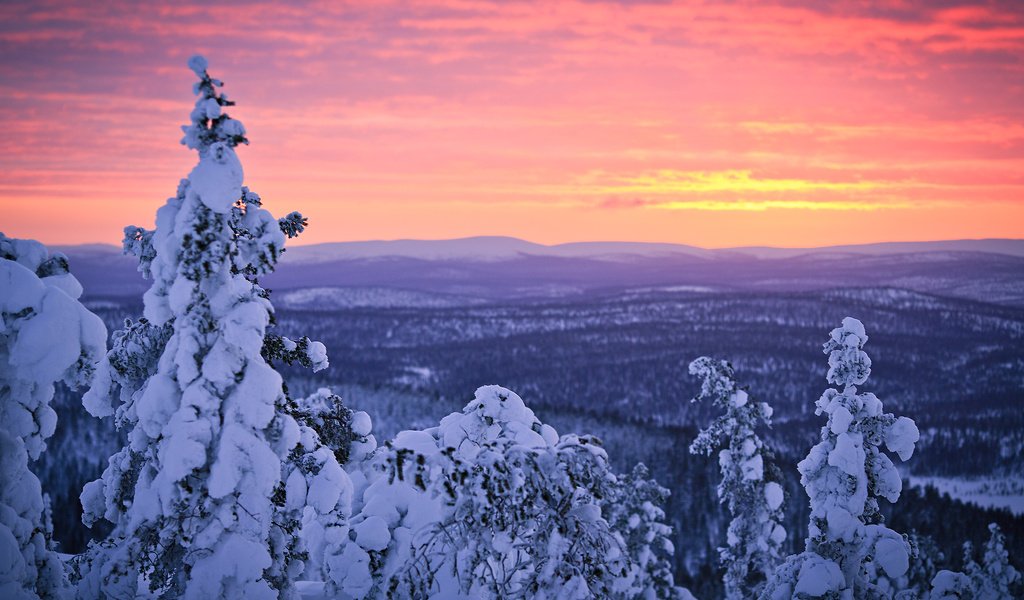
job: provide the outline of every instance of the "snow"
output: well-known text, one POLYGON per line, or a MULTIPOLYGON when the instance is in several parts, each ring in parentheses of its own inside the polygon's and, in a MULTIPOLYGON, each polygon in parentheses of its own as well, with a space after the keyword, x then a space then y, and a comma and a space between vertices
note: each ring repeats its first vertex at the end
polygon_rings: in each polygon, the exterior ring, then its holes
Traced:
POLYGON ((828 464, 840 469, 848 475, 856 476, 864 471, 865 454, 862 444, 862 438, 860 434, 843 433, 837 437, 834 450, 829 451, 828 464))
MULTIPOLYGON (((323 311, 362 307, 421 308, 437 308, 463 306, 482 304, 484 300, 467 296, 422 292, 391 288, 390 287, 312 287, 275 291, 275 304, 279 307, 304 310, 323 311)), ((284 257, 283 262, 287 263, 297 249, 291 249, 284 257)), ((304 245, 298 249, 309 247, 304 245)))
POLYGON ((371 420, 368 414, 362 411, 355 411, 352 416, 352 423, 351 425, 353 433, 360 436, 366 436, 370 434, 371 428, 371 420))
POLYGON ((209 209, 217 213, 227 213, 242 194, 243 169, 235 151, 227 143, 220 142, 211 145, 201 158, 199 163, 190 174, 191 189, 209 209))
POLYGON ((820 597, 828 593, 840 590, 844 584, 844 578, 839 566, 835 562, 811 555, 805 561, 800 569, 794 590, 798 594, 806 594, 812 597, 820 597))
POLYGON ((907 551, 906 543, 901 539, 884 538, 875 545, 874 561, 879 564, 890 578, 894 579, 903 575, 907 570, 909 566, 909 555, 907 551))
POLYGON ((956 600, 973 597, 973 585, 970 579, 962 573, 953 572, 948 570, 941 570, 936 575, 931 582, 932 588, 931 592, 929 596, 929 600, 956 600))
POLYGON ((764 493, 767 504, 770 510, 775 510, 779 508, 783 501, 783 490, 780 484, 776 482, 766 482, 764 493))
POLYGON ((762 456, 759 454, 741 462, 741 468, 744 480, 757 481, 762 480, 763 478, 764 465, 762 456))
POLYGON ((188 59, 187 64, 190 69, 197 75, 195 76, 202 78, 205 74, 208 68, 208 62, 206 58, 200 55, 194 55, 188 59))
POLYGON ((897 453, 903 461, 909 460, 912 456, 914 451, 915 445, 920 439, 920 433, 914 421, 906 417, 899 417, 886 433, 885 444, 889 451, 897 453))
POLYGON ((847 432, 853 420, 853 416, 845 406, 838 406, 832 413, 830 423, 830 428, 833 434, 842 434, 847 432))
POLYGON ((316 372, 326 369, 329 365, 329 362, 325 345, 321 342, 317 341, 311 341, 307 349, 307 357, 313 365, 312 370, 316 372))
POLYGON ((382 551, 386 549, 391 539, 387 522, 377 516, 370 516, 358 524, 353 527, 356 535, 355 541, 359 546, 365 550, 382 551))

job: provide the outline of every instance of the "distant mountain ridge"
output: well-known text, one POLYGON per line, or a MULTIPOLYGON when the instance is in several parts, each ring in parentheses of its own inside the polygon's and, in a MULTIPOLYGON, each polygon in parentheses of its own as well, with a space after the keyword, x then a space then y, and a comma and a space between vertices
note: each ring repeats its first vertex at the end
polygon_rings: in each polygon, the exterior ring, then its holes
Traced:
MULTIPOLYGON (((751 247, 709 250, 686 245, 626 242, 584 242, 548 246, 508 237, 476 237, 451 240, 411 240, 344 242, 290 247, 283 257, 280 269, 263 281, 285 308, 341 308, 356 305, 429 306, 562 298, 588 294, 616 294, 638 289, 661 289, 667 293, 756 292, 760 290, 791 291, 856 287, 889 287, 993 303, 1024 306, 1024 240, 997 239, 926 242, 900 242, 801 249, 751 247), (315 293, 283 295, 285 291, 314 289, 315 293)), ((140 295, 149 286, 137 272, 134 258, 123 256, 115 245, 55 246, 69 257, 72 269, 90 297, 140 295)))
MULTIPOLYGON (((807 254, 854 254, 877 255, 923 252, 980 252, 1024 257, 1024 239, 1006 239, 1002 238, 907 242, 887 242, 802 248, 787 248, 764 246, 749 246, 712 249, 683 244, 650 242, 575 242, 547 245, 507 236, 476 236, 472 237, 438 240, 400 239, 334 242, 289 246, 284 260, 288 262, 319 262, 335 260, 396 256, 429 260, 457 259, 478 260, 503 260, 525 254, 532 255, 582 258, 609 257, 628 255, 653 256, 687 255, 708 258, 724 255, 744 255, 759 258, 785 258, 807 254)), ((54 250, 77 255, 101 255, 121 252, 118 246, 97 243, 93 244, 52 246, 54 250)))
POLYGON ((291 247, 286 255, 286 262, 309 262, 333 260, 397 256, 429 260, 458 259, 489 261, 514 258, 520 255, 551 256, 567 258, 610 258, 624 256, 660 257, 678 255, 712 258, 717 256, 739 254, 759 258, 784 258, 808 254, 864 254, 877 255, 919 252, 982 252, 1024 257, 1024 240, 1006 239, 988 239, 911 242, 891 242, 806 248, 784 248, 757 246, 711 249, 675 243, 623 242, 575 242, 551 245, 545 245, 512 237, 496 236, 479 236, 446 240, 417 240, 411 239, 338 242, 291 247))

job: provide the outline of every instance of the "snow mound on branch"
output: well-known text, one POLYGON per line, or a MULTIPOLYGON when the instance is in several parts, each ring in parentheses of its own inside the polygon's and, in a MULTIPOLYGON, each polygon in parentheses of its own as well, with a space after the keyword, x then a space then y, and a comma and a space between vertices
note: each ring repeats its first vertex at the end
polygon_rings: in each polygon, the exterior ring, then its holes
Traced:
POLYGON ((800 569, 794 591, 797 594, 806 594, 813 597, 821 597, 830 592, 837 592, 845 582, 838 564, 831 561, 812 555, 805 561, 800 569))
POLYGON ((195 192, 206 207, 217 213, 226 214, 242 195, 243 169, 235 151, 227 144, 219 142, 214 144, 201 156, 200 161, 190 174, 191 189, 195 192))

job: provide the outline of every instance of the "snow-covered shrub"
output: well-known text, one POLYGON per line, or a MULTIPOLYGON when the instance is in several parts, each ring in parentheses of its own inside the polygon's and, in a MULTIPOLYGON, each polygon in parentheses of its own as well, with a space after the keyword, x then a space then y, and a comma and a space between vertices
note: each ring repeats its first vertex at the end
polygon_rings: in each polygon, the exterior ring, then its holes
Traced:
POLYGON ((856 386, 863 384, 870 374, 871 360, 862 349, 868 338, 860 321, 848 317, 831 333, 823 351, 829 356, 827 381, 843 389, 828 388, 816 403, 816 414, 826 414, 828 419, 821 431, 821 440, 798 466, 802 483, 810 499, 811 514, 805 552, 788 558, 770 578, 761 597, 773 599, 796 597, 839 597, 870 598, 891 596, 891 591, 876 583, 876 575, 894 580, 904 575, 909 567, 910 548, 906 538, 883 525, 878 503, 879 497, 895 503, 901 494, 902 481, 894 465, 882 447, 908 461, 919 438, 918 429, 912 420, 883 412, 882 402, 871 393, 860 393, 856 386))
POLYGON ((200 79, 195 88, 199 98, 182 142, 199 153, 199 162, 157 214, 155 231, 126 227, 125 251, 138 257, 140 271, 153 281, 144 298, 144 316, 115 334, 113 346, 83 401, 94 416, 114 415, 117 426, 127 430, 127 445, 112 457, 101 478, 82 490, 85 523, 104 518, 115 525, 110 538, 92 546, 79 562, 79 596, 133 597, 141 575, 157 593, 194 598, 274 598, 292 595, 292 581, 302 573, 305 554, 298 534, 309 507, 313 518, 329 518, 328 526, 342 529, 350 499, 347 478, 332 451, 323 446, 313 428, 295 419, 296 410, 271 362, 298 362, 316 370, 328 366, 324 345, 304 338, 296 342, 267 332, 275 321, 268 293, 257 279, 273 270, 288 237, 303 230, 306 220, 295 212, 278 222, 262 207, 261 197, 242 186, 243 171, 234 146, 245 141, 243 126, 222 111, 231 104, 217 89, 223 84, 207 75, 205 58, 193 57, 188 64, 200 79))
POLYGON ((717 450, 722 477, 718 490, 719 500, 728 506, 732 518, 727 533, 727 544, 719 549, 721 561, 725 569, 724 580, 726 597, 732 599, 751 598, 780 561, 780 548, 787 535, 782 523, 783 490, 781 473, 774 463, 774 454, 756 433, 758 427, 771 425, 772 407, 766 403, 752 401, 746 390, 738 386, 733 369, 728 362, 701 356, 689 365, 690 373, 702 378, 701 394, 692 401, 708 400, 723 411, 709 426, 701 431, 690 447, 690 453, 710 455, 717 450))
POLYGON ((66 584, 63 566, 50 547, 50 529, 44 516, 45 504, 39 480, 29 468, 29 461, 37 459, 46 447, 46 441, 55 431, 58 416, 50 406, 58 380, 74 387, 87 382, 105 351, 106 330, 101 320, 78 302, 83 288, 69 272, 66 258, 60 254, 50 256, 43 244, 30 240, 11 239, 0 233, 0 598, 52 598, 62 594, 66 584))
POLYGON ((296 401, 291 411, 300 427, 300 441, 285 464, 286 497, 289 507, 301 516, 300 545, 295 551, 304 553, 305 568, 301 577, 308 580, 325 580, 327 576, 324 559, 342 553, 349 537, 348 519, 352 508, 353 484, 345 467, 352 465, 358 475, 358 466, 376 447, 369 416, 365 412, 349 410, 330 389, 322 388, 310 396, 296 401))
POLYGON ((932 588, 928 596, 928 600, 974 600, 975 596, 975 590, 970 578, 962 573, 943 570, 938 572, 932 582, 932 588))
POLYGON ((375 456, 352 519, 352 542, 341 556, 326 559, 332 582, 340 591, 356 598, 381 597, 585 598, 682 597, 683 591, 673 587, 665 556, 672 551, 659 507, 653 504, 663 492, 640 475, 625 480, 640 487, 626 491, 609 467, 606 455, 596 438, 572 435, 560 436, 549 426, 541 424, 515 393, 496 386, 481 387, 463 411, 446 416, 435 429, 401 432, 375 456), (633 528, 624 532, 616 531, 608 520, 633 528), (621 502, 617 512, 604 510, 612 502, 621 502), (646 538, 641 542, 629 540, 633 533, 646 538))

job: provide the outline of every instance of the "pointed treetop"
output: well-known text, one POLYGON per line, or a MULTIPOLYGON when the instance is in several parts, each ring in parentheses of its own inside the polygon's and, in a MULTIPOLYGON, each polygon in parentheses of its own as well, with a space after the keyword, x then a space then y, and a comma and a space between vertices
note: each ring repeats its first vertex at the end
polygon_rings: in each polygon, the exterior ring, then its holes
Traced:
POLYGON ((871 361, 869 356, 862 350, 868 339, 863 325, 858 319, 847 317, 842 320, 842 326, 831 330, 830 338, 823 346, 824 353, 828 355, 829 369, 827 375, 827 381, 835 385, 847 386, 864 384, 870 374, 871 361))

